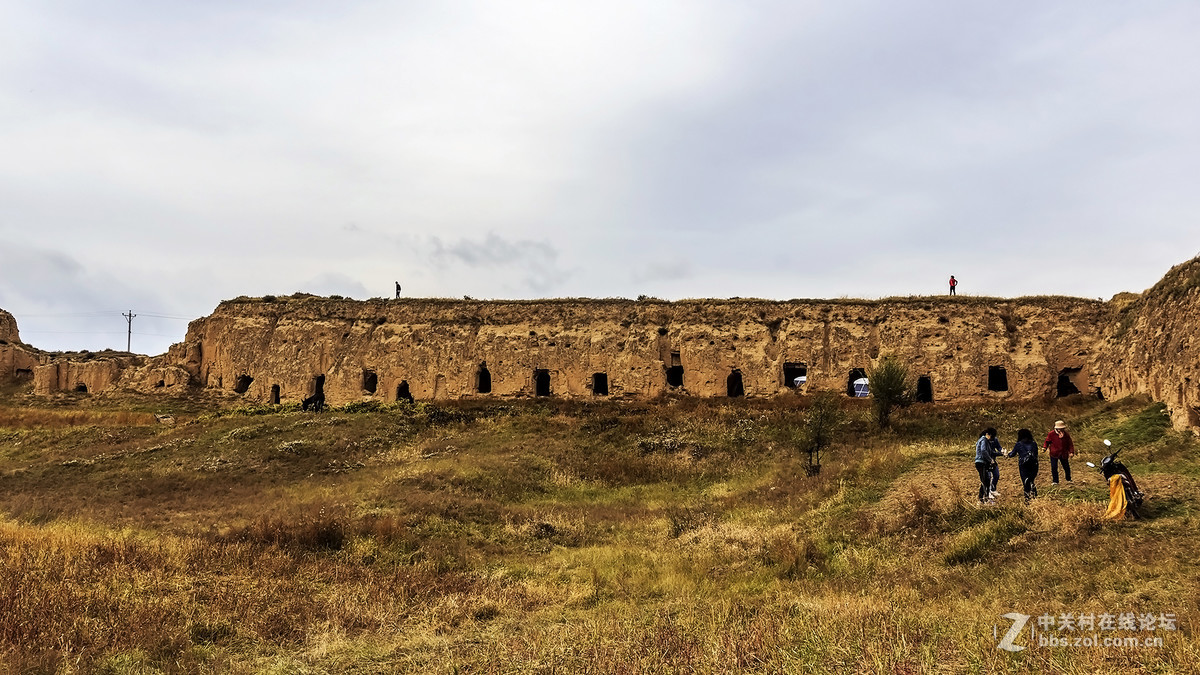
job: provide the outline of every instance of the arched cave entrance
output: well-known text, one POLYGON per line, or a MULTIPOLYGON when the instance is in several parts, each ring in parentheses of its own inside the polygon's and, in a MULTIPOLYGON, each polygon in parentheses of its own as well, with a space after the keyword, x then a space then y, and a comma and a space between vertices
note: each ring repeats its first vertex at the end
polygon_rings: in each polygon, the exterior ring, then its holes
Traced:
POLYGON ((783 365, 783 383, 786 387, 796 389, 804 386, 807 380, 807 367, 805 363, 797 362, 785 362, 783 365))
POLYGON ((403 380, 397 385, 395 397, 396 401, 406 401, 410 403, 414 402, 413 396, 411 395, 408 382, 403 380))
POLYGON ((540 397, 551 396, 551 379, 549 369, 535 369, 534 373, 535 395, 540 397))
POLYGON ((677 350, 671 353, 671 364, 666 370, 666 382, 669 387, 683 387, 684 379, 684 370, 681 361, 680 353, 677 350))
POLYGON ((606 373, 599 372, 592 375, 592 394, 598 396, 607 396, 609 393, 608 378, 606 373))
POLYGON ((490 372, 487 367, 485 362, 481 362, 476 374, 476 392, 483 394, 491 393, 492 389, 492 384, 490 372))
POLYGON ((85 383, 79 382, 74 386, 74 391, 78 393, 84 393, 84 394, 88 393, 88 389, 85 383))
POLYGON ((1060 398, 1081 393, 1076 380, 1081 372, 1081 368, 1064 368, 1058 375, 1056 387, 1056 397, 1060 398))
POLYGON ((363 369, 362 378, 362 389, 369 394, 376 394, 378 383, 378 378, 377 373, 373 370, 367 369, 363 369))
POLYGON ((990 391, 1008 391, 1009 387, 1007 378, 1006 369, 1002 366, 989 366, 987 389, 990 391))
POLYGON ((270 392, 270 403, 273 405, 278 405, 280 402, 280 394, 281 390, 280 385, 276 384, 272 386, 270 392))
POLYGON ((848 396, 855 397, 855 381, 866 377, 866 373, 864 369, 860 368, 854 368, 849 371, 847 382, 846 392, 848 396))
POLYGON ((235 381, 233 389, 237 394, 245 394, 248 390, 254 379, 253 377, 245 374, 239 376, 235 381))
POLYGON ((727 378, 727 397, 740 397, 744 396, 744 386, 741 371, 734 368, 727 378))
POLYGON ((933 392, 931 380, 930 376, 920 376, 917 381, 915 396, 916 402, 930 403, 933 402, 933 392))

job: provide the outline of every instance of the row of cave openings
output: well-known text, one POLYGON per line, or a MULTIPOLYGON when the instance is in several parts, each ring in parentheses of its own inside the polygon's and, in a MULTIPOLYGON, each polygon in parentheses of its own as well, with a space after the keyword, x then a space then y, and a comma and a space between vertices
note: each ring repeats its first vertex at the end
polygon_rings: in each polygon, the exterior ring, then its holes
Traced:
MULTIPOLYGON (((1056 396, 1061 398, 1081 393, 1075 379, 1081 372, 1082 368, 1066 368, 1059 373, 1056 385, 1056 396)), ((807 379, 807 367, 805 363, 788 362, 783 365, 783 382, 789 389, 800 389, 807 379)), ((1006 369, 1002 366, 989 366, 987 387, 989 391, 1003 392, 1009 389, 1006 369)), ((534 394, 540 397, 552 396, 551 375, 549 369, 533 369, 534 394)), ((684 372, 678 353, 672 353, 672 366, 666 368, 666 382, 669 387, 682 389, 684 372)), ((481 362, 475 377, 475 392, 481 394, 492 393, 492 378, 485 362, 481 362)), ((743 397, 745 393, 741 370, 733 369, 726 379, 727 397, 743 397)), ((932 379, 928 376, 918 376, 914 396, 917 402, 933 402, 932 379)), ((609 392, 608 375, 602 371, 591 375, 590 389, 595 396, 607 396, 609 392)), ((847 375, 846 396, 856 397, 855 382, 868 376, 863 368, 852 368, 847 375)), ((375 394, 378 389, 378 376, 375 371, 364 369, 362 387, 366 393, 375 394)), ((395 399, 413 402, 413 398, 407 380, 402 380, 396 387, 395 399)), ((239 394, 245 394, 254 380, 250 375, 240 375, 235 382, 234 391, 239 394)), ((323 396, 325 375, 318 375, 313 378, 312 389, 313 395, 323 396)), ((276 384, 271 387, 269 399, 271 404, 280 404, 281 387, 276 384)), ((86 392, 86 387, 80 385, 81 390, 86 392)))
MULTIPOLYGON (((372 394, 377 393, 378 383, 378 375, 373 371, 365 370, 363 374, 363 388, 372 394)), ((310 386, 311 396, 323 398, 324 394, 325 375, 315 375, 310 386)), ((413 403, 414 399, 411 394, 407 380, 402 380, 396 387, 396 400, 406 400, 413 403)), ((240 394, 246 393, 254 378, 248 375, 242 375, 235 380, 234 391, 240 394)), ((281 386, 276 384, 271 386, 269 397, 269 404, 278 405, 281 401, 281 386)))
MULTIPOLYGON (((1078 379, 1082 372, 1082 368, 1064 368, 1058 374, 1055 387, 1055 397, 1061 398, 1082 393, 1079 387, 1078 379)), ((1006 369, 1002 366, 989 366, 987 386, 988 391, 1003 392, 1009 390, 1007 374, 1006 369)))
MULTIPOLYGON (((552 395, 551 382, 551 374, 549 369, 533 369, 534 396, 547 397, 552 395)), ((481 362, 475 377, 475 392, 481 394, 488 394, 492 392, 492 378, 485 362, 481 362)), ((590 388, 593 394, 599 396, 607 396, 609 392, 608 374, 600 371, 592 374, 590 382, 590 388)))

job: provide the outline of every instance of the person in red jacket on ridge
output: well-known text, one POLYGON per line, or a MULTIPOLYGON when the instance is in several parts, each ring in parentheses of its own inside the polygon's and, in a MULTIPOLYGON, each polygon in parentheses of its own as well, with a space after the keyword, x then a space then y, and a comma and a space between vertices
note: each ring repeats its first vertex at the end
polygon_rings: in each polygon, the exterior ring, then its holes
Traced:
POLYGON ((1072 482, 1069 461, 1076 453, 1072 440, 1066 429, 1067 426, 1064 421, 1060 420, 1055 422, 1054 428, 1048 433, 1043 447, 1048 450, 1051 466, 1052 485, 1058 485, 1058 463, 1062 462, 1065 478, 1068 483, 1072 482))
POLYGON ((956 295, 956 287, 958 283, 954 276, 952 274, 949 280, 949 295, 956 295))

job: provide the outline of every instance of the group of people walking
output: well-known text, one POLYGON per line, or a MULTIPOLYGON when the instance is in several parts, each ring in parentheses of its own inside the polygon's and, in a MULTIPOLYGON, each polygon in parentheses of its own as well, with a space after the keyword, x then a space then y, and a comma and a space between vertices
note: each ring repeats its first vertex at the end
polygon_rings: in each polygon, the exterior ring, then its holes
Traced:
MULTIPOLYGON (((1018 470, 1022 482, 1026 503, 1038 495, 1035 483, 1039 468, 1039 447, 1029 429, 1018 429, 1017 439, 1011 450, 1006 453, 1000 444, 996 428, 990 427, 983 431, 976 445, 975 465, 980 478, 979 503, 993 503, 998 495, 999 470, 998 457, 1018 457, 1018 470)), ((1065 480, 1071 482, 1070 458, 1076 454, 1073 442, 1064 421, 1058 420, 1048 433, 1041 449, 1046 449, 1050 458, 1052 485, 1059 484, 1059 464, 1061 463, 1065 480)))

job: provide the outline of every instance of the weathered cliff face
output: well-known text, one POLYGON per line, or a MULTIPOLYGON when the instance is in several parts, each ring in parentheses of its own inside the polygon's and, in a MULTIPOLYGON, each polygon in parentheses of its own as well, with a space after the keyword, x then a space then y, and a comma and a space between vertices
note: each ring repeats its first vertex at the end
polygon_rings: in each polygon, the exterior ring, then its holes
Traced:
POLYGON ((46 362, 36 366, 33 372, 34 392, 43 396, 60 391, 70 391, 82 393, 97 393, 111 389, 116 385, 124 372, 143 363, 143 357, 125 356, 113 356, 82 360, 77 360, 69 357, 48 355, 42 359, 46 362))
POLYGON ((670 391, 706 397, 775 395, 789 391, 797 374, 808 378, 803 389, 846 391, 852 380, 890 354, 899 357, 919 380, 918 393, 931 400, 1006 398, 1025 400, 1081 393, 1118 397, 1144 393, 1169 405, 1176 427, 1200 428, 1200 257, 1172 269, 1158 285, 1141 295, 1121 294, 1108 303, 1073 298, 1045 297, 1009 300, 947 297, 859 301, 694 300, 677 302, 585 299, 487 302, 426 299, 351 301, 306 296, 280 299, 241 299, 222 303, 212 315, 192 322, 184 342, 149 360, 121 355, 92 358, 44 354, 16 342, 16 320, 0 310, 0 347, 0 380, 33 378, 36 392, 129 389, 150 393, 182 392, 200 384, 259 402, 296 401, 321 391, 332 404, 364 399, 453 399, 475 397, 653 397, 670 391))
POLYGON ((6 343, 21 343, 16 320, 11 314, 4 310, 0 309, 0 340, 6 343))
POLYGON ((15 318, 8 312, 0 309, 0 383, 27 381, 33 378, 33 370, 38 363, 39 356, 37 352, 28 348, 21 342, 15 318))
POLYGON ((144 358, 112 352, 63 354, 43 352, 20 342, 15 319, 6 311, 0 309, 0 383, 23 382, 32 381, 34 393, 46 395, 61 391, 73 391, 94 393, 114 388, 123 373, 144 362, 144 358))
POLYGON ((1107 326, 1101 383, 1104 391, 1118 397, 1133 394, 1146 394, 1158 401, 1166 403, 1177 428, 1200 427, 1200 257, 1174 267, 1158 284, 1135 298, 1114 298, 1114 321, 1107 326))
MULTIPOLYGON (((211 316, 192 322, 185 342, 152 366, 186 370, 198 383, 233 391, 257 402, 299 400, 321 389, 330 403, 371 398, 448 399, 481 396, 655 396, 671 390, 698 396, 766 396, 786 392, 797 373, 807 375, 807 389, 845 390, 858 369, 867 370, 889 353, 901 357, 934 400, 986 397, 1030 399, 1055 395, 1061 374, 1087 393, 1100 338, 1095 328, 1108 316, 1105 303, 1072 298, 1040 298, 1006 301, 950 298, 847 302, 727 300, 680 301, 574 300, 486 302, 442 300, 334 300, 311 298, 223 302, 211 316)), ((142 374, 130 381, 145 389, 156 376, 142 374)))

